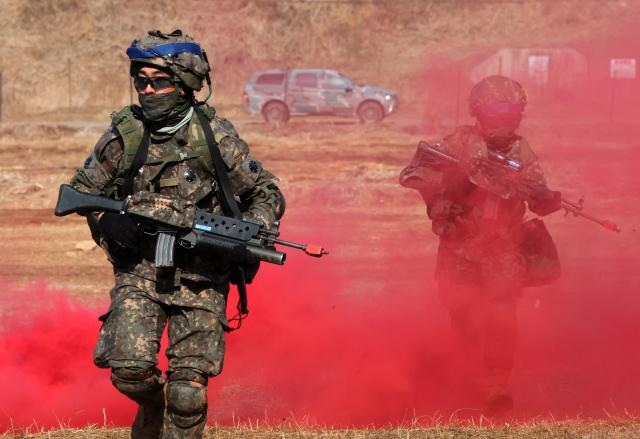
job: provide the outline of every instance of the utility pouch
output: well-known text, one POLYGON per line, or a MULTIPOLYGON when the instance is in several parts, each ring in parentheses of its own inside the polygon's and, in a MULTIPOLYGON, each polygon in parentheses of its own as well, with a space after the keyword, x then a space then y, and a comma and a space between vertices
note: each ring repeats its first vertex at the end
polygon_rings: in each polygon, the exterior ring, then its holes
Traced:
POLYGON ((543 221, 537 218, 523 222, 522 227, 523 234, 522 235, 521 247, 522 254, 525 258, 527 267, 523 286, 527 287, 547 285, 553 282, 559 278, 561 274, 561 270, 558 252, 554 242, 543 221))

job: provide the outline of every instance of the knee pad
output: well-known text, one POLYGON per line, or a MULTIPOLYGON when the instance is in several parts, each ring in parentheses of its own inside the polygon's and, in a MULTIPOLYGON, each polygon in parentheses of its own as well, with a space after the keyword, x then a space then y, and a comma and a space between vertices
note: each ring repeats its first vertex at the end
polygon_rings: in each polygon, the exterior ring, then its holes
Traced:
POLYGON ((122 393, 140 404, 145 403, 146 399, 158 391, 163 388, 165 381, 159 369, 154 367, 148 368, 122 367, 124 368, 113 368, 111 378, 113 386, 122 393))
POLYGON ((207 398, 206 394, 207 386, 207 377, 197 371, 190 369, 179 369, 169 375, 166 394, 167 400, 167 412, 176 426, 183 428, 189 428, 194 426, 206 419, 207 407, 207 398))

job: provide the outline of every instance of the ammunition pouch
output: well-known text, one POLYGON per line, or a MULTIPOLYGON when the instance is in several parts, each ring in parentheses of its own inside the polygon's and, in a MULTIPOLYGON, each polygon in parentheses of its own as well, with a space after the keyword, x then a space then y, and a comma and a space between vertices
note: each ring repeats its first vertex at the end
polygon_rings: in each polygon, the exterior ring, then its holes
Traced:
POLYGON ((536 218, 527 221, 522 224, 522 240, 520 246, 521 251, 526 261, 526 272, 523 286, 527 287, 547 285, 553 282, 559 278, 561 274, 561 270, 558 252, 553 240, 542 220, 536 218))

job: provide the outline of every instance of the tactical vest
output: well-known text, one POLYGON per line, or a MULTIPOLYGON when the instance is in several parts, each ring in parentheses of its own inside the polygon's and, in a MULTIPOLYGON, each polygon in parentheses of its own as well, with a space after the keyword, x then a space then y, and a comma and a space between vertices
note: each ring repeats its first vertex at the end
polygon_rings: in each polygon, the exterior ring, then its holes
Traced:
MULTIPOLYGON (((143 138, 143 127, 141 121, 135 116, 136 107, 128 106, 111 115, 112 123, 121 138, 123 146, 123 155, 120 165, 112 182, 105 190, 105 195, 110 198, 121 199, 123 187, 143 138)), ((184 161, 188 161, 191 168, 209 175, 215 183, 215 175, 211 156, 204 133, 198 118, 194 115, 191 119, 188 126, 188 147, 185 151, 167 155, 160 160, 152 160, 145 158, 144 165, 159 165, 156 173, 148 178, 149 182, 154 182, 167 166, 184 161)), ((208 120, 213 120, 215 109, 207 107, 203 110, 208 120)), ((214 131, 214 137, 217 144, 228 134, 224 132, 214 131)), ((200 197, 196 196, 195 203, 207 193, 203 193, 200 197)), ((160 184, 172 184, 169 182, 160 180, 160 184)))

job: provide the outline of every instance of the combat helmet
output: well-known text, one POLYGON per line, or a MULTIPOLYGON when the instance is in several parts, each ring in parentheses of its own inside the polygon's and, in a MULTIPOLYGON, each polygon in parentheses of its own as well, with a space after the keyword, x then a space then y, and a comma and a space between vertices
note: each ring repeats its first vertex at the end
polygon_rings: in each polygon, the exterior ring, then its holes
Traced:
POLYGON ((168 34, 155 30, 148 31, 148 35, 140 39, 134 40, 126 52, 131 62, 130 75, 134 76, 141 66, 150 66, 159 68, 173 73, 180 82, 189 89, 199 91, 202 87, 202 83, 205 78, 210 88, 211 81, 209 75, 210 69, 205 50, 188 35, 184 34, 178 29, 168 34))
POLYGON ((508 113, 522 113, 527 103, 527 95, 525 90, 520 83, 505 76, 498 75, 494 75, 485 78, 475 85, 470 92, 469 101, 469 109, 471 116, 476 117, 485 114, 508 113))

